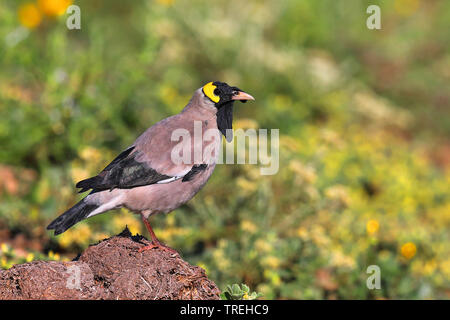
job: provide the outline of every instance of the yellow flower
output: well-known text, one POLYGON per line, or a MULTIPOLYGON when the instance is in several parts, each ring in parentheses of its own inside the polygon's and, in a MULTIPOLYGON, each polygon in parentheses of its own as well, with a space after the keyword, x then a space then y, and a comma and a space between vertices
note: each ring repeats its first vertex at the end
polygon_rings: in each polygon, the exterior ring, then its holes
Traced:
POLYGON ((42 19, 41 14, 39 10, 35 4, 31 3, 27 3, 25 4, 20 6, 18 12, 18 17, 21 24, 28 28, 34 28, 38 26, 41 22, 42 19))
POLYGON ((86 224, 81 224, 76 227, 65 232, 59 237, 58 242, 61 246, 65 248, 69 247, 74 244, 82 245, 86 245, 91 238, 92 233, 90 227, 86 224))
POLYGON ((10 265, 7 261, 6 257, 1 257, 0 263, 0 267, 3 269, 7 269, 11 266, 10 265))
POLYGON ((73 236, 71 230, 67 230, 69 231, 65 232, 59 237, 58 242, 61 247, 66 248, 70 246, 72 244, 73 240, 73 236))
POLYGON ((2 252, 4 253, 8 253, 9 249, 8 245, 6 243, 2 243, 0 247, 2 252))
POLYGON ((379 229, 379 222, 376 220, 372 219, 368 221, 366 227, 367 233, 371 235, 375 234, 379 229))
POLYGON ((404 16, 409 16, 416 12, 419 7, 421 1, 417 0, 396 0, 394 4, 395 11, 401 15, 404 16))
POLYGON ((267 267, 273 270, 281 266, 281 260, 274 256, 265 256, 261 261, 262 264, 267 267))
POLYGON ((202 262, 198 262, 200 263, 197 263, 197 266, 205 270, 205 273, 208 274, 208 268, 206 264, 202 262))
POLYGON ((86 224, 80 224, 75 230, 74 228, 74 232, 76 235, 76 240, 75 238, 76 243, 81 245, 86 244, 87 244, 92 234, 90 227, 86 224))
POLYGON ((38 5, 40 10, 46 15, 52 17, 60 16, 65 13, 66 10, 68 6, 72 4, 72 0, 38 0, 38 5))
POLYGON ((141 231, 141 224, 138 219, 135 218, 131 213, 123 214, 125 212, 121 212, 121 214, 119 215, 115 215, 112 220, 113 229, 115 233, 121 232, 125 227, 126 226, 127 226, 132 234, 140 233, 141 231))
POLYGON ((225 271, 226 270, 231 266, 231 263, 229 259, 225 256, 225 252, 224 251, 220 249, 217 249, 213 251, 213 258, 215 261, 219 270, 225 271))
POLYGON ((100 161, 102 157, 102 153, 97 149, 87 146, 89 147, 85 147, 80 153, 81 158, 85 160, 86 161, 92 161, 96 162, 100 161))
POLYGON ((403 244, 400 251, 402 256, 407 259, 410 259, 415 256, 417 249, 414 243, 410 242, 403 244))
POLYGON ((255 248, 258 252, 262 252, 262 253, 270 251, 272 247, 271 246, 268 242, 267 240, 263 239, 259 239, 255 241, 255 248))
POLYGON ((257 231, 257 226, 252 222, 248 220, 243 220, 241 223, 241 229, 244 231, 251 233, 253 233, 257 231))
POLYGON ((323 227, 321 226, 315 225, 317 226, 312 227, 310 233, 311 240, 318 246, 323 248, 327 248, 328 247, 330 243, 330 239, 326 233, 325 232, 323 227))
POLYGON ((309 233, 307 229, 308 228, 303 227, 299 227, 297 230, 297 236, 304 240, 308 239, 309 235, 309 233))
POLYGON ((332 253, 331 261, 331 265, 340 268, 344 268, 351 269, 355 268, 356 263, 353 257, 346 255, 343 252, 336 250, 332 253))
POLYGON ((238 177, 240 178, 237 178, 236 182, 239 188, 247 195, 253 193, 258 188, 258 184, 247 179, 243 177, 238 177))
POLYGON ((54 253, 54 252, 50 250, 48 253, 48 258, 51 260, 60 260, 60 255, 58 253, 54 253))
POLYGON ((440 268, 444 275, 448 278, 450 278, 450 259, 447 260, 441 263, 440 268))
POLYGON ((84 179, 86 179, 90 177, 89 171, 84 168, 78 167, 72 167, 71 172, 72 179, 75 183, 84 179))
POLYGON ((278 286, 281 284, 281 279, 278 273, 268 269, 264 270, 264 277, 268 279, 269 279, 273 286, 277 287, 278 286))
POLYGON ((26 257, 26 261, 29 262, 33 261, 34 257, 34 254, 32 253, 28 253, 28 255, 26 257))
POLYGON ((437 263, 435 259, 432 260, 427 262, 426 262, 423 269, 423 274, 428 276, 432 275, 437 268, 438 267, 437 263))
POLYGON ((99 242, 106 239, 110 237, 111 236, 105 233, 95 233, 93 237, 93 241, 99 242))
POLYGON ((176 1, 174 0, 157 0, 158 3, 162 5, 169 6, 174 5, 172 4, 176 1))
POLYGON ((166 219, 166 222, 167 226, 173 227, 174 225, 175 227, 175 215, 168 215, 166 219))

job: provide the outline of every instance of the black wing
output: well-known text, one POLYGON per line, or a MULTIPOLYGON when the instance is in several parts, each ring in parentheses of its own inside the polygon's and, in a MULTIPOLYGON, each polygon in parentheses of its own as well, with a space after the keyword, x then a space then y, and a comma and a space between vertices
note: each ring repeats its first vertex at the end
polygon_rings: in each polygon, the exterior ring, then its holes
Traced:
POLYGON ((76 188, 81 188, 80 193, 91 189, 95 192, 106 190, 111 190, 115 188, 120 188, 124 189, 153 184, 163 180, 174 178, 157 172, 145 163, 136 161, 137 152, 132 153, 135 147, 134 146, 125 150, 118 156, 104 169, 97 176, 87 179, 81 181, 76 184, 76 188))
POLYGON ((201 164, 197 165, 194 165, 188 173, 183 177, 182 182, 190 181, 191 180, 199 173, 207 168, 207 164, 201 164))

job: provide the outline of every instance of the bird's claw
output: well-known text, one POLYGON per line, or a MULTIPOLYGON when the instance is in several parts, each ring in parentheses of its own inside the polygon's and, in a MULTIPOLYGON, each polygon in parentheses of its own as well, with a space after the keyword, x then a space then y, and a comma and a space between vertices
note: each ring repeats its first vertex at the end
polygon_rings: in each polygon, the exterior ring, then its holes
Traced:
POLYGON ((137 251, 140 253, 148 250, 155 249, 159 249, 168 252, 173 255, 175 255, 179 253, 175 250, 159 242, 152 241, 152 243, 143 247, 142 247, 137 251))

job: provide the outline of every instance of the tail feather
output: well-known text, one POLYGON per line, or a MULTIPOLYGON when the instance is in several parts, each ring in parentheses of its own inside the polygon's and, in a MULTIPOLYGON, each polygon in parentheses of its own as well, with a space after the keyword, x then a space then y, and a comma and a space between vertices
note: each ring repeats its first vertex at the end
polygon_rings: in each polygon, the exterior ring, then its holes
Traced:
POLYGON ((81 193, 82 193, 89 190, 89 189, 93 189, 98 184, 102 181, 102 178, 98 176, 96 176, 80 181, 76 184, 76 188, 80 188, 82 189, 78 192, 81 193))
POLYGON ((83 199, 61 215, 48 225, 46 229, 50 230, 54 229, 54 234, 56 235, 60 234, 64 232, 69 228, 78 222, 84 219, 93 211, 98 208, 98 205, 86 203, 88 202, 84 199, 83 199))

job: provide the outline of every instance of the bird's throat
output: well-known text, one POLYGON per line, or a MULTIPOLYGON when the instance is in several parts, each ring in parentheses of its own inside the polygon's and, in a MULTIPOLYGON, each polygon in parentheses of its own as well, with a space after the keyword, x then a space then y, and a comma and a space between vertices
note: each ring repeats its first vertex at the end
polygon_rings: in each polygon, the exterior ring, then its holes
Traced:
POLYGON ((233 134, 232 131, 229 132, 227 137, 227 129, 228 129, 232 130, 233 110, 233 101, 231 101, 226 103, 220 107, 217 113, 217 126, 220 131, 225 137, 227 141, 227 142, 231 142, 233 138, 233 134))

